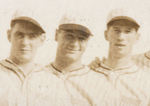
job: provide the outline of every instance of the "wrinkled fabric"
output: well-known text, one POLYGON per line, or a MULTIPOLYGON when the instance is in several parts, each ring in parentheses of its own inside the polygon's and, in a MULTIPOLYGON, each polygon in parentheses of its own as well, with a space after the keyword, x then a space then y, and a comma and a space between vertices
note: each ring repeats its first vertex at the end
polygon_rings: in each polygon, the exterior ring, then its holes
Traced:
POLYGON ((125 67, 117 69, 112 69, 106 65, 101 60, 100 67, 91 70, 86 66, 78 70, 70 72, 64 73, 60 72, 52 67, 52 65, 48 65, 42 69, 36 68, 37 71, 32 71, 27 77, 23 74, 19 67, 18 67, 9 60, 5 60, 0 62, 0 102, 2 106, 60 106, 149 106, 150 104, 150 77, 149 71, 144 68, 140 68, 135 65, 129 67, 125 67))
POLYGON ((149 50, 148 52, 141 54, 134 55, 132 58, 135 63, 140 67, 143 68, 147 68, 147 70, 150 70, 150 59, 149 54, 148 56, 149 50))
POLYGON ((47 66, 43 69, 39 71, 33 72, 29 80, 27 90, 28 88, 28 106, 39 106, 43 105, 46 106, 77 106, 149 106, 149 98, 150 91, 149 93, 150 88, 149 73, 145 70, 141 70, 140 68, 135 65, 129 67, 125 67, 120 69, 116 69, 114 70, 106 66, 106 65, 101 62, 101 66, 92 71, 87 67, 84 68, 77 71, 65 73, 65 74, 61 73, 56 70, 50 65, 47 66))
POLYGON ((147 68, 143 68, 136 65, 133 65, 128 67, 124 67, 117 69, 112 69, 106 65, 104 63, 105 59, 104 59, 100 62, 100 66, 94 69, 95 72, 99 73, 99 75, 103 74, 104 75, 102 79, 106 79, 106 81, 102 83, 104 83, 106 82, 110 84, 110 90, 107 86, 107 88, 101 88, 104 89, 106 93, 104 93, 103 97, 104 101, 102 101, 103 105, 99 102, 97 102, 98 106, 145 106, 149 106, 150 94, 149 89, 150 91, 150 72, 147 68))
MULTIPOLYGON (((10 60, 9 59, 5 59, 5 60, 0 61, 0 106, 27 106, 26 103, 27 92, 26 91, 26 80, 28 80, 28 76, 25 76, 25 75, 21 69, 22 68, 20 68, 14 63, 10 60)), ((34 65, 36 66, 32 68, 36 70, 37 70, 42 67, 38 65, 34 65)), ((33 69, 32 71, 34 71, 33 69)))
MULTIPOLYGON (((48 65, 42 70, 32 73, 32 77, 30 77, 28 84, 28 105, 31 106, 42 106, 40 105, 49 106, 92 106, 92 102, 87 94, 87 92, 84 92, 84 89, 81 89, 78 83, 72 81, 71 78, 73 78, 79 76, 83 76, 88 73, 89 73, 89 69, 88 71, 87 67, 76 71, 63 74, 64 73, 59 72, 56 70, 50 65, 48 65)), ((85 81, 84 84, 86 83, 85 81)))

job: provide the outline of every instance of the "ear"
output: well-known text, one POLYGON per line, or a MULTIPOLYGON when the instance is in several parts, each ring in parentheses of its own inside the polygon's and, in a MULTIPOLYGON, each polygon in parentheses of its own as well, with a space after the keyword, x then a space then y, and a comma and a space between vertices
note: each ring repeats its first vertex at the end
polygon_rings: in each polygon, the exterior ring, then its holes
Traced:
POLYGON ((136 37, 136 38, 138 41, 141 35, 139 32, 137 32, 136 37))
POLYGON ((55 37, 55 41, 57 41, 58 37, 59 30, 57 29, 56 28, 55 37))
POLYGON ((41 34, 43 35, 40 35, 39 41, 37 45, 40 46, 42 46, 46 38, 45 34, 41 34))
POLYGON ((11 41, 11 30, 9 30, 11 29, 7 30, 7 38, 10 43, 11 41))
POLYGON ((108 40, 108 31, 106 29, 104 33, 105 39, 106 40, 108 40))
POLYGON ((135 43, 137 43, 138 42, 140 37, 140 33, 137 32, 136 34, 136 38, 135 43))
POLYGON ((43 34, 41 36, 41 42, 44 42, 46 38, 46 36, 47 35, 43 34))

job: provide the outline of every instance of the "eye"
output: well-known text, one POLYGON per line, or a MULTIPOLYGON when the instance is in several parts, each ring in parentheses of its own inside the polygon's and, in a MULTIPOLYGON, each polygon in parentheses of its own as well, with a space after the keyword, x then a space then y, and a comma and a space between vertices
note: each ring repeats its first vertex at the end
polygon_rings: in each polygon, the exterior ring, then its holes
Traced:
POLYGON ((70 40, 74 38, 72 34, 66 34, 65 38, 70 40))
POLYGON ((120 33, 120 28, 118 27, 113 27, 113 31, 118 33, 119 31, 120 33))
POLYGON ((32 39, 36 38, 38 35, 34 33, 31 33, 27 35, 30 37, 28 38, 32 39))
POLYGON ((16 32, 16 34, 15 34, 17 38, 23 38, 24 37, 24 33, 20 32, 16 32))
POLYGON ((132 31, 130 30, 126 30, 125 33, 130 33, 132 31))
POLYGON ((85 41, 87 39, 84 37, 79 37, 78 39, 81 41, 85 41))
POLYGON ((121 31, 118 29, 114 29, 115 32, 119 33, 121 31))

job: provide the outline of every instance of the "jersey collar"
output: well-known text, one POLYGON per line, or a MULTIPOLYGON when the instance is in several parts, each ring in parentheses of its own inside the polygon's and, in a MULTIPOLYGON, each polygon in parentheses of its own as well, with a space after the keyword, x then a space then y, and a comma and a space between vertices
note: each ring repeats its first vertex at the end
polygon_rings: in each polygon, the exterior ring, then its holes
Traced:
POLYGON ((94 71, 102 73, 107 75, 108 74, 112 72, 119 74, 127 74, 137 72, 138 68, 134 63, 130 64, 130 65, 118 68, 116 68, 114 69, 105 64, 106 58, 103 58, 101 62, 100 61, 100 66, 94 70, 94 71))
POLYGON ((84 65, 82 67, 72 71, 65 73, 63 73, 55 67, 54 66, 52 63, 46 66, 51 72, 57 76, 66 76, 70 77, 73 76, 71 77, 76 76, 82 75, 81 76, 89 72, 90 71, 88 67, 84 65))

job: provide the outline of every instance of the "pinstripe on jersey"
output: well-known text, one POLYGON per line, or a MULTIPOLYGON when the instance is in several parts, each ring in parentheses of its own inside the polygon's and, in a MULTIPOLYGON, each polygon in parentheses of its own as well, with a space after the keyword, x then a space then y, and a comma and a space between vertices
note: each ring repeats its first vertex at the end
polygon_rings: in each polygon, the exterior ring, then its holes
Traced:
POLYGON ((150 58, 148 54, 149 54, 149 50, 148 52, 141 54, 140 54, 133 56, 133 61, 139 66, 145 68, 143 67, 147 68, 146 67, 149 68, 150 68, 150 58))
MULTIPOLYGON (((26 106, 26 94, 27 96, 26 87, 26 83, 28 79, 28 77, 31 75, 25 76, 25 75, 19 66, 18 66, 10 60, 9 59, 5 59, 5 60, 0 61, 0 87, 1 85, 0 90, 1 88, 0 97, 0 105, 2 106, 2 102, 3 104, 7 104, 6 106, 8 105, 9 106, 26 106), (6 102, 4 103, 3 102, 4 100, 6 102), (4 98, 5 100, 2 99, 4 98)), ((36 66, 32 68, 35 69, 31 71, 33 71, 38 69, 42 67, 38 65, 34 65, 36 66)))
MULTIPOLYGON (((80 88, 77 83, 71 80, 71 78, 82 76, 83 76, 89 73, 89 71, 87 67, 84 67, 76 71, 71 72, 63 74, 64 73, 59 72, 51 65, 47 65, 45 68, 39 71, 32 73, 32 76, 29 83, 28 84, 28 90, 30 93, 28 100, 29 100, 29 106, 42 106, 40 105, 49 106, 93 106, 92 101, 90 97, 86 91, 83 90, 85 89, 80 88)), ((86 83, 85 81, 84 84, 86 83)))
POLYGON ((105 88, 107 93, 104 96, 104 102, 106 99, 106 103, 103 103, 107 106, 107 105, 110 106, 148 106, 149 101, 150 97, 150 91, 149 93, 150 85, 150 72, 146 70, 145 69, 145 68, 138 67, 136 64, 129 67, 125 67, 117 69, 112 69, 106 65, 104 64, 105 58, 100 62, 100 63, 99 67, 97 67, 93 68, 93 71, 98 72, 100 75, 100 77, 102 73, 105 77, 102 78, 107 79, 106 81, 110 84, 112 89, 109 89, 105 88), (112 92, 117 92, 113 94, 112 92), (108 99, 109 97, 109 101, 108 99))

